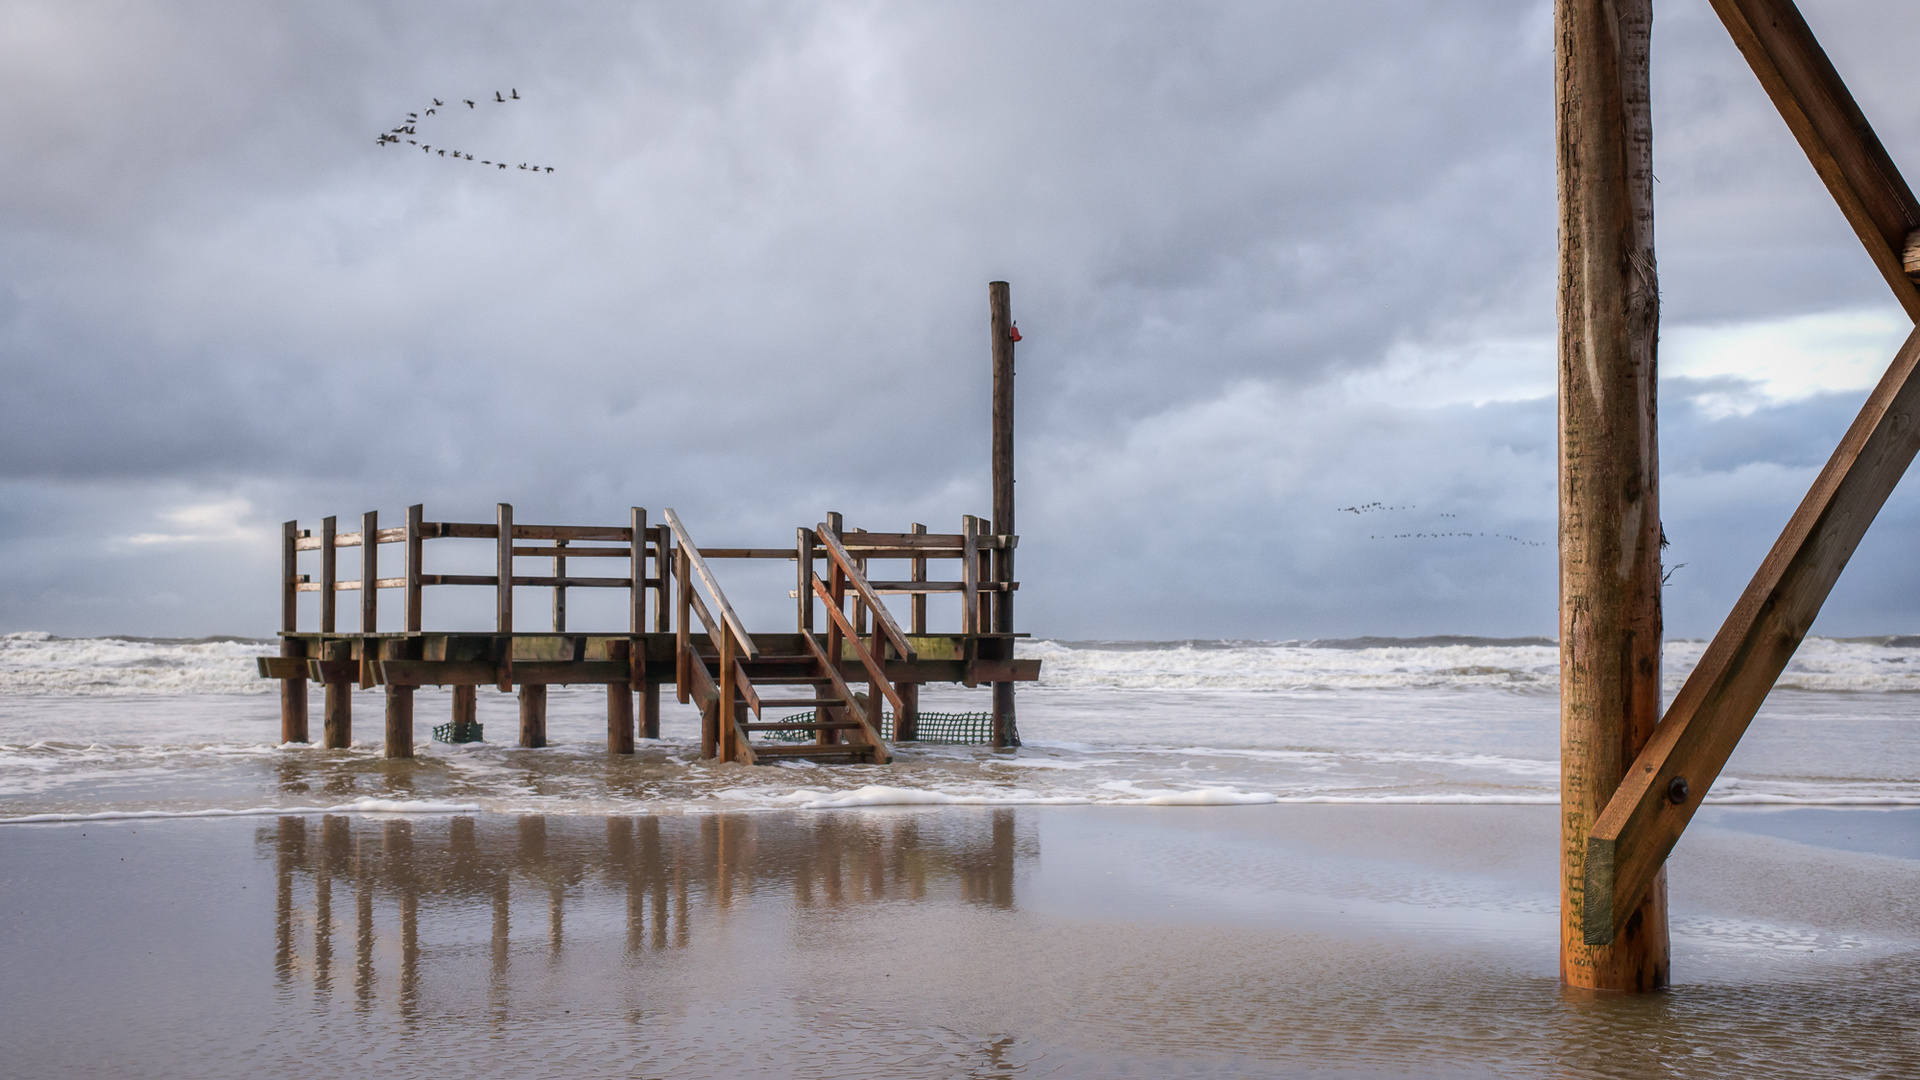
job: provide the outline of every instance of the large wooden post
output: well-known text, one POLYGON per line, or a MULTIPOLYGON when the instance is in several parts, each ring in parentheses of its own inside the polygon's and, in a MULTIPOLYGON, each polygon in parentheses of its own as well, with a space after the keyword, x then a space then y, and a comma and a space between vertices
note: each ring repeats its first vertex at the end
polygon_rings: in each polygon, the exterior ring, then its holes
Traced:
POLYGON ((1657 279, 1654 260, 1648 59, 1652 0, 1558 0, 1556 8, 1556 97, 1559 192, 1559 420, 1561 707, 1561 974, 1568 986, 1606 990, 1648 991, 1667 984, 1669 957, 1664 876, 1656 880, 1613 943, 1588 946, 1583 927, 1587 835, 1659 719, 1662 626, 1656 406, 1657 279))
POLYGON ((547 744, 546 724, 547 718, 547 687, 543 684, 521 684, 518 689, 520 731, 519 736, 519 746, 526 748, 544 748, 547 744))
MULTIPOLYGON (((1015 343, 1008 282, 991 282, 989 288, 993 383, 992 426, 992 532, 1003 539, 1015 534, 1013 455, 1014 363, 1015 343)), ((1013 633, 1013 547, 1001 545, 992 551, 992 580, 1001 590, 991 594, 991 632, 998 634, 1013 633)), ((993 746, 1003 748, 1019 746, 1016 732, 1014 682, 1006 681, 992 683, 993 746)), ((1008 638, 998 644, 1011 656, 1012 642, 1008 638)))
MULTIPOLYGON (((409 759, 414 757, 414 726, 413 721, 414 687, 409 685, 394 685, 389 683, 385 687, 386 698, 384 756, 390 759, 409 759)), ((383 659, 408 659, 410 652, 417 656, 411 639, 390 639, 381 644, 383 659)))
MULTIPOLYGON (((309 712, 307 680, 303 678, 281 679, 282 743, 308 743, 309 712)), ((283 524, 282 550, 283 558, 282 583, 282 630, 290 634, 297 630, 297 608, 299 577, 297 560, 298 521, 288 521, 283 524)), ((280 643, 280 656, 290 658, 304 657, 307 653, 304 641, 284 636, 280 643)))

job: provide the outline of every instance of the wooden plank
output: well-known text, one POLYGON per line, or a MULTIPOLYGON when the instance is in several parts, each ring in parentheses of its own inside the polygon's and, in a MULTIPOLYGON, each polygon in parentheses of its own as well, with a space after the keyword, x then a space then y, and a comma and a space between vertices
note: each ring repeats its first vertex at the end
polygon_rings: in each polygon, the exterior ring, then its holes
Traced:
POLYGON ((630 540, 630 531, 627 527, 613 526, 576 526, 530 525, 521 524, 513 526, 512 535, 514 539, 540 540, 599 541, 625 543, 630 540))
MULTIPOLYGON (((369 544, 362 547, 360 578, 361 583, 360 614, 361 632, 369 634, 378 632, 378 544, 369 544)), ((363 514, 362 532, 365 536, 378 534, 377 511, 368 511, 363 514)))
POLYGON ((1636 931, 1609 945, 1588 945, 1583 936, 1586 835, 1658 719, 1662 630, 1655 361, 1659 299, 1654 252, 1648 48, 1652 19, 1651 0, 1560 0, 1555 9, 1559 264, 1558 301, 1561 720, 1560 966, 1563 982, 1582 989, 1644 992, 1667 984, 1669 949, 1664 887, 1653 891, 1636 917, 1636 931))
MULTIPOLYGON (((891 760, 891 748, 877 731, 878 703, 869 698, 868 709, 872 716, 864 715, 856 705, 850 705, 842 711, 861 725, 860 731, 873 752, 875 764, 888 764, 891 760)), ((840 674, 836 665, 812 634, 805 634, 800 636, 807 648, 818 660, 823 671, 830 676, 833 693, 840 699, 851 703, 856 700, 854 693, 840 674)), ((831 605, 828 610, 840 620, 846 619, 837 605, 831 605)), ((815 587, 820 590, 821 586, 816 578, 815 587)), ((900 706, 895 701, 896 715, 900 706)))
POLYGON ((337 591, 337 551, 333 543, 335 537, 337 520, 334 516, 323 517, 321 535, 321 579, 318 587, 321 597, 320 628, 322 633, 332 633, 336 631, 337 591))
MULTIPOLYGON (((496 605, 497 633, 511 634, 514 628, 512 539, 514 532, 512 505, 505 502, 497 504, 496 547, 496 605)), ((501 660, 498 687, 503 693, 512 689, 512 659, 510 653, 501 660)))
POLYGON ((425 524, 429 538, 497 539, 499 535, 497 524, 485 523, 434 522, 425 524))
POLYGON ((422 581, 424 504, 414 504, 408 507, 405 530, 405 574, 403 579, 405 616, 405 630, 410 633, 417 633, 423 628, 422 581))
POLYGON ((858 534, 856 538, 843 538, 843 543, 851 551, 857 548, 892 549, 922 553, 928 557, 940 557, 939 553, 942 549, 949 551, 949 557, 963 546, 964 534, 931 534, 925 531, 925 526, 915 526, 908 532, 867 532, 858 534))
POLYGON ((785 548, 703 548, 700 554, 707 560, 728 559, 792 560, 796 558, 794 550, 785 548))
POLYGON ((322 545, 321 539, 312 535, 310 530, 302 530, 297 535, 295 542, 295 551, 316 551, 321 549, 322 545))
MULTIPOLYGON (((862 643, 852 623, 838 604, 834 604, 825 587, 816 579, 815 584, 816 594, 828 602, 828 614, 839 628, 847 643, 869 675, 870 679, 894 706, 897 714, 903 707, 881 663, 862 643)), ((811 637, 803 635, 811 644, 811 637)))
POLYGON ((753 715, 757 717, 761 715, 763 702, 741 662, 736 658, 734 662, 736 693, 748 706, 753 715))
POLYGON ((380 545, 406 542, 407 537, 407 530, 403 527, 374 529, 375 543, 380 545))
POLYGON ((838 565, 846 576, 848 583, 872 612, 876 627, 905 659, 911 660, 916 657, 906 636, 860 572, 853 557, 823 522, 816 530, 816 535, 831 560, 838 565))
POLYGON ((1908 239, 1920 225, 1920 205, 1792 0, 1709 0, 1875 264, 1910 317, 1920 321, 1920 290, 1909 276, 1904 260, 1908 239))
POLYGON ((317 682, 327 683, 334 682, 351 682, 358 678, 360 670, 358 661, 350 658, 336 659, 309 658, 304 661, 307 671, 307 677, 317 682))
MULTIPOLYGON (((298 656, 287 653, 283 650, 282 655, 256 657, 256 668, 260 677, 270 679, 306 679, 308 675, 308 660, 302 656, 298 656)), ((297 639, 283 639, 283 646, 289 641, 299 645, 297 639)))
POLYGON ((497 587, 499 580, 496 575, 425 574, 421 574, 421 578, 423 585, 441 585, 497 587))
POLYGON ((559 555, 566 558, 611 558, 630 559, 631 546, 609 547, 573 547, 569 541, 557 540, 551 544, 535 545, 515 545, 514 550, 515 557, 551 557, 559 555))
POLYGON ((1857 545, 1920 449, 1920 329, 1907 340, 1662 719, 1593 827, 1586 848, 1586 939, 1597 944, 1613 940, 1656 874, 1815 618, 1857 545))
POLYGON ((760 654, 759 649, 726 598, 725 594, 704 561, 698 548, 692 544, 686 529, 672 509, 662 511, 666 522, 675 534, 676 540, 694 572, 705 585, 711 598, 720 609, 721 618, 731 626, 738 646, 750 658, 757 658, 760 654))
POLYGON ((335 548, 361 547, 362 533, 357 532, 349 533, 336 533, 333 544, 335 548))

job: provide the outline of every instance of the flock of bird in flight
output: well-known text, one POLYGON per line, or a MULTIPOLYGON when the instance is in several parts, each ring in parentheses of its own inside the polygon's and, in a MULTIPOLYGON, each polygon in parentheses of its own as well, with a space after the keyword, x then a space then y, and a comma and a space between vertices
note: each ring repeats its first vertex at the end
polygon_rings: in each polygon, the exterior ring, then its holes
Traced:
MULTIPOLYGON (((1433 532, 1410 532, 1394 534, 1370 534, 1370 539, 1403 539, 1428 540, 1479 538, 1491 538, 1507 540, 1527 547, 1545 547, 1550 545, 1546 542, 1525 539, 1511 534, 1461 531, 1437 531, 1433 532)), ((1337 508, 1335 512, 1350 513, 1357 515, 1417 509, 1416 505, 1388 506, 1380 501, 1337 508)), ((1437 517, 1457 519, 1458 515, 1451 513, 1439 513, 1437 517)))
MULTIPOLYGON (((418 134, 417 128, 427 117, 436 115, 439 109, 447 107, 440 99, 434 98, 431 105, 418 112, 409 112, 401 124, 379 135, 376 140, 377 146, 398 145, 403 141, 408 145, 418 146, 423 153, 462 162, 476 162, 473 154, 445 147, 436 148, 413 137, 418 134)), ((516 168, 538 174, 551 174, 556 170, 550 166, 532 165, 522 162, 516 168)), ((511 89, 508 96, 495 91, 493 101, 500 104, 522 100, 516 89, 511 89)), ((476 163, 504 170, 509 168, 508 163, 482 159, 476 163)), ((476 108, 476 101, 469 99, 458 99, 471 110, 476 108)))

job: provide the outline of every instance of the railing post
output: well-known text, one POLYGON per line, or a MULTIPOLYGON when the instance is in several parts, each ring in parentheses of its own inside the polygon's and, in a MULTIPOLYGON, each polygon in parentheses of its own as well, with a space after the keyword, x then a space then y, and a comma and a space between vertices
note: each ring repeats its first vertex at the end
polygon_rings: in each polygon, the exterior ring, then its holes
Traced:
POLYGON ((734 700, 737 690, 735 671, 734 633, 731 625, 723 617, 720 621, 720 638, 718 654, 720 671, 719 680, 719 730, 718 734, 719 754, 722 761, 735 761, 738 755, 734 700))
POLYGON ((813 570, 814 544, 813 530, 799 527, 796 539, 796 562, 797 628, 800 633, 811 633, 814 626, 813 570))
POLYGON ((498 503, 497 508, 497 566, 496 599, 497 633, 504 636, 500 643, 499 678, 498 688, 502 693, 512 690, 512 668, 514 619, 513 606, 513 507, 506 503, 498 503))
MULTIPOLYGON (((566 585, 557 583, 552 588, 552 616, 553 630, 557 633, 565 632, 567 620, 566 602, 567 604, 566 585)), ((560 553, 568 546, 569 541, 565 539, 554 539, 553 544, 556 553, 552 558, 552 572, 557 581, 563 581, 566 573, 566 556, 560 553)))
POLYGON ((642 733, 644 737, 657 738, 658 722, 657 684, 648 682, 646 675, 648 651, 646 638, 647 552, 648 531, 645 508, 631 507, 629 531, 630 547, 630 638, 627 649, 630 672, 626 687, 628 716, 625 726, 624 748, 615 753, 633 753, 632 694, 641 695, 642 733))
POLYGON ((972 515, 963 515, 961 524, 962 544, 961 566, 963 582, 962 601, 963 605, 962 632, 968 635, 979 633, 979 602, 978 518, 972 515))
POLYGON ((366 634, 377 634, 378 588, 378 511, 368 511, 363 514, 361 530, 362 542, 361 562, 360 611, 361 633, 366 634))
POLYGON ((691 682, 691 627, 690 557, 683 546, 675 546, 675 587, 677 604, 676 657, 676 692, 679 701, 684 704, 690 702, 691 682))
MULTIPOLYGON (((299 536, 298 521, 294 520, 283 523, 282 549, 283 561, 281 630, 289 634, 297 631, 297 610, 299 581, 297 543, 299 536)), ((308 743, 308 691, 306 678, 289 678, 281 681, 281 695, 282 743, 308 743)), ((280 642, 280 656, 287 658, 300 658, 306 655, 305 643, 297 639, 283 636, 280 642)))
POLYGON ((406 521, 405 560, 405 629, 409 634, 422 631, 422 576, 424 525, 424 504, 414 504, 408 508, 406 521))
POLYGON ((335 545, 337 520, 334 516, 326 516, 322 522, 321 545, 321 598, 320 629, 323 634, 333 634, 336 628, 337 592, 336 574, 337 566, 337 554, 335 545))
MULTIPOLYGON (((896 695, 902 700, 902 707, 895 719, 893 737, 895 741, 917 741, 918 701, 919 682, 903 681, 895 684, 896 695)), ((927 610, 927 593, 915 592, 910 599, 910 633, 917 636, 926 634, 927 610)), ((927 579, 928 560, 922 554, 912 560, 911 581, 923 584, 927 579)), ((923 537, 929 531, 925 524, 915 523, 910 526, 910 534, 923 537)))

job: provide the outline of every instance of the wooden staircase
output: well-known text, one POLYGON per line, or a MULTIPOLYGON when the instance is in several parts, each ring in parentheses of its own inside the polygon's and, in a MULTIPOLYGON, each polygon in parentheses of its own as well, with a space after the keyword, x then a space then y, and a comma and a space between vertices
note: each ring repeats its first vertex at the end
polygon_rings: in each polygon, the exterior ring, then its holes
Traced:
POLYGON ((824 645, 802 620, 801 639, 808 651, 797 655, 763 654, 741 624, 700 553, 672 510, 665 517, 677 540, 674 571, 680 608, 676 646, 677 684, 682 702, 694 702, 702 712, 702 756, 749 765, 795 759, 883 765, 891 761, 891 750, 879 733, 881 700, 903 707, 876 654, 892 643, 902 658, 913 659, 913 651, 839 542, 824 524, 814 533, 802 529, 799 565, 804 588, 826 600, 833 622, 824 645), (873 649, 861 642, 841 605, 850 593, 875 614, 873 649), (857 696, 841 671, 848 652, 865 667, 871 692, 857 696), (812 569, 811 540, 820 539, 833 565, 830 587, 812 569), (753 741, 754 732, 798 732, 813 732, 813 743, 753 741), (690 632, 692 617, 697 617, 708 632, 709 652, 697 648, 690 632), (811 709, 811 719, 768 719, 766 710, 811 709), (776 686, 787 692, 777 696, 761 693, 776 686), (711 610, 701 596, 703 590, 712 601, 711 610))

